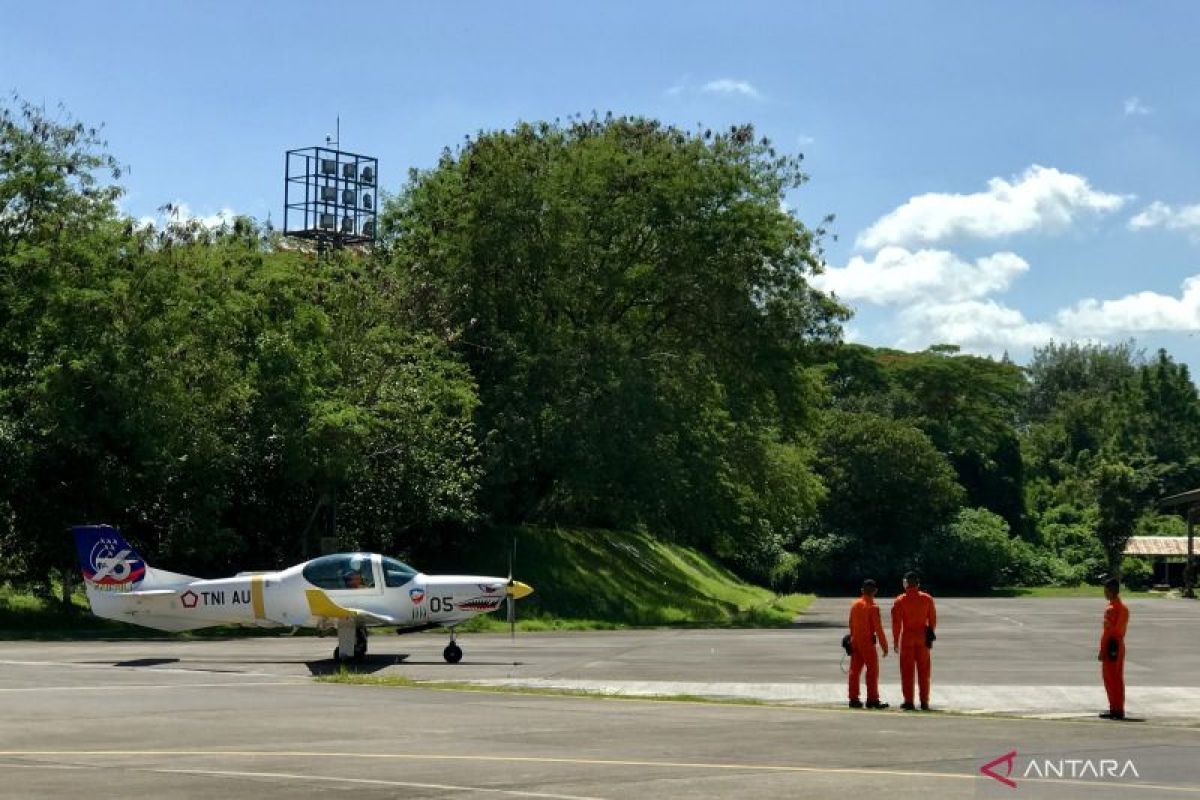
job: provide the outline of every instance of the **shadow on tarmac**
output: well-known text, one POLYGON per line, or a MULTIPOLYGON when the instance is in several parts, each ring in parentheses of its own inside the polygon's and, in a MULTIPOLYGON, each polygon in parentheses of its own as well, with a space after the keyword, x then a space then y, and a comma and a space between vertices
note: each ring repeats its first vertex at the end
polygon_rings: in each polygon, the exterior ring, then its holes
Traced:
MULTIPOLYGON (((459 663, 463 666, 524 666, 527 662, 511 661, 483 661, 465 660, 459 663)), ((435 659, 424 661, 406 661, 405 665, 422 666, 444 666, 448 668, 453 668, 460 665, 450 664, 440 659, 435 659)))
MULTIPOLYGON (((181 660, 177 658, 142 658, 116 662, 112 666, 121 667, 153 667, 168 664, 178 663, 181 660)), ((111 663, 106 661, 104 662, 94 662, 97 663, 111 663)))
POLYGON ((790 628, 795 629, 821 629, 846 628, 845 621, 835 621, 831 619, 805 619, 801 618, 791 623, 790 628))
POLYGON ((372 674, 390 666, 394 666, 403 662, 408 658, 407 653, 397 655, 368 655, 356 662, 340 662, 333 659, 324 659, 304 662, 313 676, 321 676, 339 674, 343 669, 348 672, 356 674, 372 674))

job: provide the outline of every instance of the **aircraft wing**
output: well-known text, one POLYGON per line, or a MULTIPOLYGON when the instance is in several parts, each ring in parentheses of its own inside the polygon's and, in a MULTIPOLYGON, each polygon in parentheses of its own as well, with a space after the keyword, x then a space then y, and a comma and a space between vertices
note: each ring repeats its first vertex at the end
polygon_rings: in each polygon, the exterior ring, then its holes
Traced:
POLYGON ((335 619, 344 618, 351 618, 360 619, 377 624, 386 624, 391 625, 398 624, 397 620, 390 616, 371 611, 346 607, 337 604, 324 592, 318 589, 306 589, 306 596, 311 613, 315 616, 335 619))

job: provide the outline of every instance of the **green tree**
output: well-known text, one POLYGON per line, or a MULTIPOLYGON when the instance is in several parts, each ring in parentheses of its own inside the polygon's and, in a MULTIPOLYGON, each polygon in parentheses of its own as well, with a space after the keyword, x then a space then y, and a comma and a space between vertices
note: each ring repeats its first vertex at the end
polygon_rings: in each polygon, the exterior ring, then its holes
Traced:
POLYGON ((913 353, 848 344, 836 348, 829 380, 836 407, 848 410, 861 410, 905 420, 919 427, 951 462, 971 505, 984 507, 1002 515, 1015 532, 1025 533, 1024 479, 1018 426, 1026 399, 1026 381, 1021 369, 1009 362, 958 354, 954 346, 935 346, 923 352, 913 353))
POLYGON ((150 556, 168 558, 177 569, 222 572, 245 563, 280 567, 313 550, 303 532, 318 501, 335 507, 346 544, 408 549, 474 520, 478 465, 473 422, 476 397, 473 378, 445 340, 416 329, 408 287, 372 258, 348 255, 320 260, 304 253, 277 250, 273 233, 242 217, 219 229, 173 220, 160 229, 139 226, 118 214, 114 204, 120 188, 102 183, 102 171, 120 177, 94 132, 22 104, 0 116, 0 483, 0 546, 4 569, 40 581, 54 568, 74 569, 67 527, 85 520, 117 523, 150 556))
MULTIPOLYGON (((77 519, 69 509, 90 510, 104 503, 113 471, 95 462, 95 451, 74 437, 77 424, 84 419, 83 404, 63 395, 72 372, 100 362, 106 342, 84 339, 95 332, 79 306, 105 291, 100 275, 124 255, 118 247, 124 235, 114 207, 121 189, 105 181, 120 178, 120 168, 106 151, 97 131, 70 119, 63 111, 58 119, 15 97, 0 108, 0 437, 4 452, 0 459, 0 534, 6 537, 0 546, 24 573, 44 577, 52 566, 63 566, 69 551, 62 532, 68 519, 77 519), (42 397, 55 394, 66 419, 48 419, 42 397), (52 356, 67 352, 70 342, 80 345, 72 358, 52 356)), ((108 423, 96 420, 97 430, 108 423)))
POLYGON ((945 526, 928 530, 921 543, 920 563, 923 580, 940 586, 955 587, 976 591, 1000 585, 1015 558, 1017 543, 1011 539, 1008 525, 1002 517, 982 508, 964 508, 945 526))
POLYGON ((842 570, 836 577, 837 583, 849 586, 871 574, 878 578, 896 579, 908 568, 916 566, 923 537, 944 527, 963 504, 964 492, 956 481, 952 467, 923 432, 907 423, 866 413, 831 412, 822 431, 818 451, 818 470, 828 489, 828 498, 821 508, 819 537, 834 537, 845 544, 838 557, 842 570))
POLYGON ((1154 362, 1142 366, 1139 371, 1139 384, 1144 410, 1144 427, 1149 453, 1158 465, 1160 494, 1169 495, 1195 488, 1200 481, 1200 398, 1190 377, 1187 364, 1177 364, 1165 350, 1160 349, 1154 362))
POLYGON ((1098 517, 1095 530, 1097 538, 1105 550, 1110 575, 1118 575, 1123 552, 1144 509, 1145 504, 1143 495, 1147 482, 1146 477, 1127 464, 1103 459, 1094 466, 1092 474, 1098 512, 1098 517))
POLYGON ((1136 377, 1138 367, 1143 359, 1142 351, 1136 350, 1133 340, 1114 345, 1069 343, 1050 343, 1044 347, 1035 349, 1029 368, 1030 386, 1028 413, 1033 421, 1043 419, 1059 407, 1064 397, 1074 395, 1101 395, 1119 393, 1136 377))
POLYGON ((820 487, 803 464, 821 383, 811 365, 836 337, 845 310, 812 288, 806 278, 820 269, 818 235, 781 208, 782 193, 805 182, 797 159, 782 156, 748 127, 692 134, 642 118, 607 118, 519 125, 511 131, 480 133, 413 179, 385 213, 392 264, 409 280, 430 330, 446 332, 479 383, 478 423, 484 438, 484 506, 497 521, 560 520, 597 525, 643 525, 740 557, 771 551, 815 505, 820 487))
POLYGON ((1030 406, 1022 438, 1028 505, 1036 519, 1057 506, 1071 505, 1081 512, 1092 503, 1093 491, 1092 471, 1098 459, 1118 460, 1144 470, 1152 460, 1147 444, 1147 428, 1144 403, 1138 379, 1140 356, 1131 343, 1112 346, 1088 345, 1053 345, 1036 350, 1030 373, 1030 406))

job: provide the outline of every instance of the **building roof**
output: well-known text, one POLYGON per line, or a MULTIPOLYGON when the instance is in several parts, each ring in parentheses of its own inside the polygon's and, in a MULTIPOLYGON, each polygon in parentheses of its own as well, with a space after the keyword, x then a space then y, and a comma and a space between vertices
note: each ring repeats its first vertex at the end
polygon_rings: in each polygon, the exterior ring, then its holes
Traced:
POLYGON ((1124 555, 1139 556, 1187 556, 1187 536, 1143 536, 1130 538, 1124 550, 1124 555))
POLYGON ((1187 505, 1200 504, 1200 489, 1195 489, 1181 493, 1162 499, 1158 503, 1160 507, 1170 507, 1182 505, 1187 505))

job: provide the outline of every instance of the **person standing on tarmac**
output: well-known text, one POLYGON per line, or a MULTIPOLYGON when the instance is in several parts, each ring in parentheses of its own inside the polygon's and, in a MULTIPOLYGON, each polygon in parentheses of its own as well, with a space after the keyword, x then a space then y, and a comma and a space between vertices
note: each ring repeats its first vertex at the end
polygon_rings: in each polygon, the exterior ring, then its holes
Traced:
POLYGON ((902 689, 904 701, 901 708, 910 711, 915 710, 914 699, 914 669, 919 683, 921 710, 929 711, 931 667, 930 652, 935 635, 936 623, 936 611, 933 599, 930 595, 920 590, 920 582, 916 572, 907 572, 903 578, 904 593, 898 596, 891 609, 894 649, 899 653, 902 689))
POLYGON ((884 709, 889 707, 889 703, 881 702, 879 694, 879 662, 876 650, 876 641, 882 648, 883 657, 887 658, 888 650, 886 634, 882 625, 880 611, 874 600, 877 590, 876 581, 867 578, 862 584, 861 597, 850 606, 849 623, 852 651, 849 675, 849 708, 862 708, 863 704, 860 698, 860 676, 865 666, 867 691, 866 709, 884 709))
POLYGON ((1102 664, 1102 677, 1109 703, 1109 711, 1098 716, 1105 719, 1121 720, 1125 718, 1124 702, 1125 698, 1125 688, 1123 676, 1123 669, 1125 657, 1125 639, 1130 613, 1128 608, 1119 597, 1120 585, 1119 579, 1113 578, 1106 581, 1104 585, 1105 598, 1110 602, 1104 613, 1102 632, 1098 657, 1102 664))

